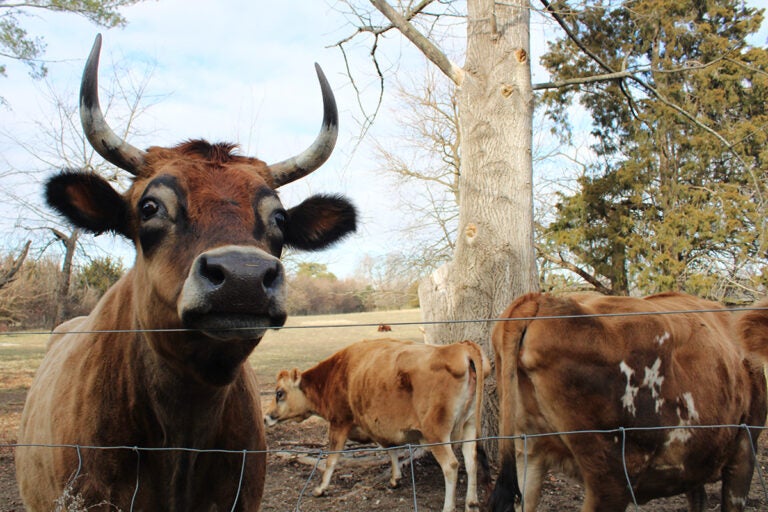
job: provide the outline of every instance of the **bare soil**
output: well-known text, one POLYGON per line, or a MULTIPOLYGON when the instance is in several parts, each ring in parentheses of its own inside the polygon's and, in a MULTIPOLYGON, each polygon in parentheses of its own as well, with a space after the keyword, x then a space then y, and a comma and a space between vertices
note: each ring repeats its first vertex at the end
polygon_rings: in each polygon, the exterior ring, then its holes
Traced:
MULTIPOLYGON (((324 512, 353 510, 368 511, 438 511, 442 509, 444 484, 440 468, 429 454, 415 459, 413 481, 407 453, 401 455, 406 461, 400 486, 394 490, 389 488, 389 457, 384 453, 365 449, 373 446, 349 445, 362 450, 344 458, 338 464, 326 496, 319 498, 312 496, 312 489, 320 481, 320 467, 316 468, 316 452, 326 446, 327 428, 325 422, 317 418, 312 418, 301 424, 283 424, 267 430, 268 448, 273 451, 268 458, 267 478, 262 511, 287 511, 324 512)), ((16 484, 12 449, 7 445, 15 443, 18 420, 23 405, 25 390, 0 391, 0 512, 23 511, 16 484)), ((540 510, 551 511, 575 511, 580 509, 584 492, 579 485, 556 475, 548 475, 543 494, 543 500, 540 510)), ((768 510, 768 499, 759 476, 756 471, 746 511, 768 510)), ((657 500, 636 509, 641 511, 682 512, 687 510, 684 497, 657 500)), ((764 474, 768 466, 768 435, 763 435, 759 446, 758 459, 764 474)), ((719 510, 719 484, 708 485, 708 510, 719 510)), ((463 510, 467 476, 461 472, 457 495, 457 510, 463 510)), ((481 501, 487 499, 490 489, 490 479, 479 487, 481 501)), ((627 510, 636 510, 632 505, 627 510)))

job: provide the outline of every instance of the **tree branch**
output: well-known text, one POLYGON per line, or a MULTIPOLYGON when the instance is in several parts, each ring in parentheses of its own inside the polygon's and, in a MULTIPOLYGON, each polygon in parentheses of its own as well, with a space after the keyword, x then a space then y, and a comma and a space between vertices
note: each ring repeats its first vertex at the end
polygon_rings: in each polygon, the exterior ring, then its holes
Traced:
POLYGON ((575 85, 603 81, 607 81, 632 77, 632 73, 628 71, 622 71, 584 77, 579 77, 566 80, 536 84, 532 86, 533 90, 539 90, 559 88, 571 85, 575 85))
POLYGON ((19 256, 12 261, 10 268, 1 275, 0 276, 0 289, 12 281, 15 277, 17 273, 21 268, 27 256, 31 244, 31 240, 28 240, 24 246, 19 256))
POLYGON ((541 257, 565 269, 575 273, 596 289, 597 291, 606 295, 614 295, 614 292, 609 288, 605 286, 594 276, 572 263, 566 261, 560 257, 556 257, 546 252, 540 244, 533 244, 541 257))
POLYGON ((422 34, 405 18, 388 4, 385 0, 370 0, 373 5, 408 39, 455 84, 460 86, 464 77, 464 71, 450 60, 441 50, 422 34))

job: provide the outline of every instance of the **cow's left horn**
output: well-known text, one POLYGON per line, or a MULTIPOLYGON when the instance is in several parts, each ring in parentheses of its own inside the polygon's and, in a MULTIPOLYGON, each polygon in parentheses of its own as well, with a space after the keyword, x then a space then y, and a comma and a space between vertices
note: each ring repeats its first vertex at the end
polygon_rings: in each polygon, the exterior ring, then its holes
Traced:
POLYGON ((290 158, 269 166, 274 182, 275 188, 304 177, 321 166, 331 154, 334 148, 338 133, 338 113, 333 93, 320 66, 315 64, 316 70, 320 84, 323 99, 324 113, 321 131, 311 146, 301 153, 290 158))
POLYGON ((98 95, 98 73, 99 57, 101 46, 101 34, 97 34, 83 73, 80 91, 80 112, 81 122, 86 136, 91 145, 104 159, 136 176, 139 176, 146 156, 145 152, 131 145, 114 133, 106 122, 101 110, 98 95))

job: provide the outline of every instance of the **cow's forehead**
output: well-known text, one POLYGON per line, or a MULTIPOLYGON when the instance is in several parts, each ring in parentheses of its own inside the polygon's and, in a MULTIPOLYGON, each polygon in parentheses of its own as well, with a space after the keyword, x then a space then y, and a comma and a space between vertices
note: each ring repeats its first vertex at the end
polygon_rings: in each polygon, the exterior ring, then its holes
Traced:
POLYGON ((182 145, 175 148, 149 148, 147 163, 151 171, 134 183, 132 195, 136 201, 152 190, 161 188, 172 189, 190 205, 190 214, 220 207, 223 204, 249 208, 253 207, 255 202, 266 197, 278 197, 272 186, 272 180, 267 167, 264 162, 258 159, 233 155, 229 145, 208 145, 190 150, 182 145))

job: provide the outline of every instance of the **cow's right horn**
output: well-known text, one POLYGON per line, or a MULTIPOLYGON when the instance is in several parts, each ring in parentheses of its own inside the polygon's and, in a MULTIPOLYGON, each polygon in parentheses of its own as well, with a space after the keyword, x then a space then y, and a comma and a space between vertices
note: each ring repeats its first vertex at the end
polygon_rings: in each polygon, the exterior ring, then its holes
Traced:
POLYGON ((106 122, 101 110, 98 95, 98 73, 99 57, 102 39, 99 33, 94 42, 83 73, 80 91, 80 112, 81 122, 86 136, 92 147, 105 159, 120 168, 127 171, 136 176, 140 175, 145 159, 146 153, 128 143, 113 132, 106 122))
POLYGON ((311 146, 298 155, 269 166, 274 182, 275 188, 304 177, 321 166, 331 154, 334 148, 338 134, 338 113, 333 93, 320 66, 315 64, 316 71, 321 88, 324 111, 322 126, 319 134, 311 146))

